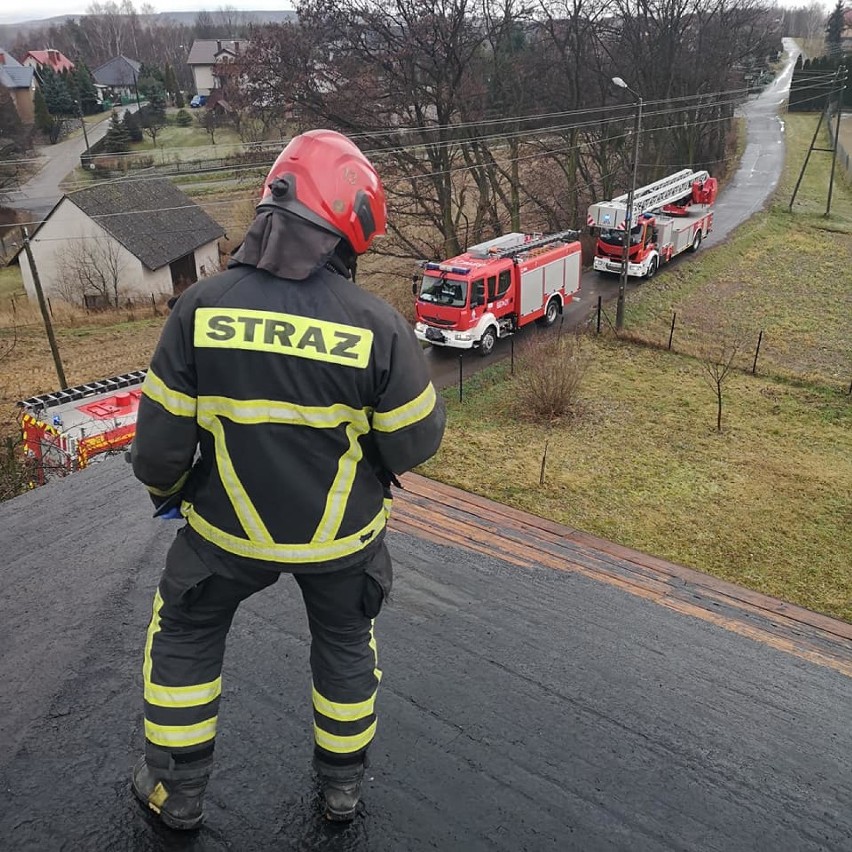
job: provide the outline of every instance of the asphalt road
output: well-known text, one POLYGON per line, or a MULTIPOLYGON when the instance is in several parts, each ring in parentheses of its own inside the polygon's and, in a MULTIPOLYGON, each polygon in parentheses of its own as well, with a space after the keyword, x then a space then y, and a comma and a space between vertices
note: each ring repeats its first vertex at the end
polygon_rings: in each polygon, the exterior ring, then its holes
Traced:
MULTIPOLYGON (((786 99, 799 50, 793 39, 784 39, 787 61, 784 69, 769 86, 743 104, 738 114, 746 119, 747 143, 738 170, 719 195, 715 206, 713 231, 702 244, 707 249, 723 241, 740 225, 764 206, 777 185, 784 163, 784 121, 778 113, 786 99)), ((618 293, 618 276, 599 276, 594 270, 583 274, 579 293, 564 312, 562 324, 565 329, 576 329, 585 325, 596 310, 598 296, 602 298, 610 322, 614 322, 614 301, 618 293)), ((458 383, 459 372, 459 351, 433 348, 428 353, 434 382, 438 388, 458 383)), ((464 375, 477 372, 489 364, 509 356, 510 342, 505 339, 498 342, 493 354, 484 359, 475 351, 464 352, 462 357, 464 375)), ((691 254, 676 257, 669 267, 664 267, 657 276, 665 276, 667 268, 675 268, 681 263, 690 263, 691 254)), ((646 286, 636 279, 628 279, 626 299, 635 287, 646 286)), ((532 329, 521 331, 521 335, 535 333, 532 329)))
MULTIPOLYGON (((39 222, 47 215, 62 195, 60 184, 80 163, 80 157, 86 150, 86 143, 82 133, 54 145, 43 146, 38 149, 38 154, 46 160, 44 166, 18 190, 10 194, 9 199, 4 203, 8 206, 33 213, 32 221, 39 222)), ((90 146, 101 139, 108 131, 111 114, 106 114, 103 120, 96 124, 87 127, 86 132, 90 146)), ((118 110, 121 116, 127 110, 134 113, 137 108, 135 104, 125 106, 118 110)))
POLYGON ((294 582, 288 577, 243 605, 232 629, 226 661, 216 769, 209 788, 208 825, 195 835, 176 836, 155 824, 130 796, 127 774, 142 745, 141 654, 152 596, 175 525, 150 519, 150 505, 122 460, 112 459, 0 506, 0 550, 4 554, 0 603, 0 846, 5 850, 343 850, 359 852, 598 850, 720 852, 848 852, 852 847, 852 678, 581 575, 520 566, 391 532, 396 578, 393 599, 377 622, 382 682, 379 729, 362 815, 349 827, 337 828, 322 820, 309 768, 310 729, 307 628, 294 582))

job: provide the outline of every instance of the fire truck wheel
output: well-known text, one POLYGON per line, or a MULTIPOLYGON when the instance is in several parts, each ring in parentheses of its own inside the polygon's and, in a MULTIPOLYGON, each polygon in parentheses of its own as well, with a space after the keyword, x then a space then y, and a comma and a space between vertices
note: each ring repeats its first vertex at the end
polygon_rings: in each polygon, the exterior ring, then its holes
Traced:
POLYGON ((496 335, 494 327, 489 327, 483 334, 480 342, 479 353, 482 357, 486 357, 492 353, 496 344, 496 335))
POLYGON ((645 275, 646 280, 652 279, 655 275, 657 271, 658 265, 658 260, 655 256, 651 261, 648 267, 647 271, 645 275))
POLYGON ((697 252, 701 244, 702 240, 702 234, 700 230, 696 233, 693 242, 689 249, 690 252, 697 252))
POLYGON ((544 327, 548 327, 554 324, 559 314, 559 303, 558 299, 554 298, 548 302, 544 315, 537 322, 544 327))

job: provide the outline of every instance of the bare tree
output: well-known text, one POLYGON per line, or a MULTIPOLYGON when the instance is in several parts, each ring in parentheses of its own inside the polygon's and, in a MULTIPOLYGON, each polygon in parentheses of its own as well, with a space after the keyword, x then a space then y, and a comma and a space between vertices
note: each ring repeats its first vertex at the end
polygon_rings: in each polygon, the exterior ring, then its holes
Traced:
POLYGON ((67 301, 84 305, 90 300, 105 306, 118 307, 125 265, 119 244, 113 239, 104 236, 89 238, 83 237, 73 241, 66 260, 66 276, 57 289, 62 297, 67 301))
POLYGON ((738 338, 732 341, 723 341, 714 355, 704 355, 701 361, 702 375, 714 392, 717 405, 716 428, 717 433, 722 433, 723 391, 724 383, 734 368, 734 362, 740 349, 740 342, 738 338))

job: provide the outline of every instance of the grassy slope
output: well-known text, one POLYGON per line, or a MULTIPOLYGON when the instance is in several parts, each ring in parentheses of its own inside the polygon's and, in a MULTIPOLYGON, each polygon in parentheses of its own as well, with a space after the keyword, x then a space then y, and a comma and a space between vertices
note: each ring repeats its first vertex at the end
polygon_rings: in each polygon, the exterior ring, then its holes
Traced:
MULTIPOLYGON (((589 340, 593 363, 583 388, 583 416, 574 422, 547 426, 525 422, 513 409, 512 379, 502 365, 470 380, 462 406, 449 391, 450 428, 439 455, 422 469, 426 474, 501 501, 830 614, 852 621, 852 404, 844 392, 850 377, 837 363, 849 354, 848 303, 852 193, 836 188, 834 217, 827 223, 821 216, 826 191, 822 166, 810 169, 795 217, 775 208, 749 222, 727 245, 691 258, 628 299, 628 324, 632 331, 654 337, 659 315, 666 316, 666 333, 672 308, 723 328, 766 329, 768 340, 763 367, 783 374, 804 373, 814 377, 810 382, 736 373, 726 383, 723 434, 715 433, 715 401, 699 360, 612 341, 589 340), (545 440, 549 441, 546 485, 539 486, 539 469, 545 440)), ((790 145, 787 170, 778 195, 786 203, 816 119, 795 116, 788 123, 790 145)))

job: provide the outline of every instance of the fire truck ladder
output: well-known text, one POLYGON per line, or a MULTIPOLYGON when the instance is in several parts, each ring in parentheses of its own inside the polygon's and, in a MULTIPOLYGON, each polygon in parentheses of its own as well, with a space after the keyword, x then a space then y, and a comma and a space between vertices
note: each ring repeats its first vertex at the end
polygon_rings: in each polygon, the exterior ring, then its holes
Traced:
MULTIPOLYGON (((635 226, 640 216, 645 213, 657 210, 665 205, 674 203, 691 194, 693 183, 706 180, 710 174, 706 171, 694 171, 690 169, 685 169, 662 179, 637 189, 634 193, 631 227, 635 226)), ((628 193, 606 202, 595 203, 589 207, 588 224, 591 227, 614 228, 623 229, 626 221, 628 193)))
POLYGON ((147 369, 144 369, 58 391, 29 398, 18 403, 19 407, 33 413, 37 413, 49 408, 68 402, 80 400, 92 395, 115 392, 123 388, 136 385, 141 385, 147 374, 147 369))
POLYGON ((511 246, 501 249, 492 250, 488 252, 488 256, 492 258, 505 258, 509 257, 513 258, 528 251, 544 247, 556 242, 570 242, 576 240, 579 236, 579 232, 575 230, 567 230, 538 238, 516 245, 511 246))

